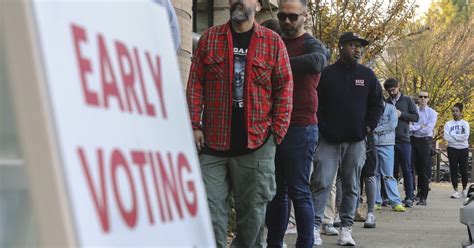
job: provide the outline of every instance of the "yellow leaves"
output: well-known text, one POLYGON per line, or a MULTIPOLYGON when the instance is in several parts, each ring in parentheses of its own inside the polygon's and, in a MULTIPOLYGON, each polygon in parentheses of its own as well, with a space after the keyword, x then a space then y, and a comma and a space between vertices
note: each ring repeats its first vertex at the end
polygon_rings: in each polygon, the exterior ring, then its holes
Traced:
POLYGON ((371 44, 366 51, 362 63, 364 63, 374 59, 376 55, 380 54, 388 43, 400 36, 405 27, 414 14, 415 0, 393 0, 387 3, 381 0, 313 0, 309 2, 309 14, 312 20, 312 24, 310 28, 315 36, 322 40, 330 50, 332 55, 331 62, 337 59, 336 55, 338 38, 342 33, 350 31, 357 33, 368 40, 371 44))
MULTIPOLYGON (((396 77, 402 81, 402 91, 409 95, 414 95, 421 90, 426 90, 431 94, 430 104, 439 114, 438 126, 444 125, 445 121, 451 118, 450 109, 455 102, 465 103, 468 117, 474 116, 473 106, 474 86, 474 20, 467 23, 451 23, 443 29, 439 27, 435 29, 422 29, 423 26, 419 23, 410 24, 409 31, 413 35, 408 35, 404 38, 390 45, 378 60, 376 73, 381 77, 396 77)), ((437 137, 441 136, 439 132, 437 137)))

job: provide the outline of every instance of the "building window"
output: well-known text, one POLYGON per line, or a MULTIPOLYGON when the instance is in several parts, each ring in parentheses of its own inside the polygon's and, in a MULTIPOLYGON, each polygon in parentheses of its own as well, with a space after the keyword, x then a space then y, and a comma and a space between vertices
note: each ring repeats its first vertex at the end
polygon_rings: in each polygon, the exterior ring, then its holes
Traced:
POLYGON ((195 32, 201 34, 207 29, 213 25, 213 0, 193 0, 193 32, 195 32))

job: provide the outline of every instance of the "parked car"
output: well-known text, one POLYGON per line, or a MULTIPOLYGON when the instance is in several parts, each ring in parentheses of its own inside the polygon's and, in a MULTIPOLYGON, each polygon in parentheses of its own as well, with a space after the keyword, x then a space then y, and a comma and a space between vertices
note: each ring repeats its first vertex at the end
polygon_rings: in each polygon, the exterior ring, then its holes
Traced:
POLYGON ((474 184, 471 184, 468 190, 467 196, 465 201, 463 205, 464 205, 460 210, 460 222, 466 225, 467 225, 467 227, 469 238, 469 242, 463 244, 463 248, 474 248, 473 236, 474 234, 474 184))

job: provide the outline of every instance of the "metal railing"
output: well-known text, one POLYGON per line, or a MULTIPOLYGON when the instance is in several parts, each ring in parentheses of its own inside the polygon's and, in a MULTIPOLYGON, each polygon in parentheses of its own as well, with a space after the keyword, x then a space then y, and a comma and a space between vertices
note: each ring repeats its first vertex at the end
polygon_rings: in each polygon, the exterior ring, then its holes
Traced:
MULTIPOLYGON (((449 163, 448 159, 447 150, 445 149, 438 149, 435 151, 437 151, 435 156, 433 156, 433 178, 434 178, 436 182, 440 182, 442 178, 441 177, 444 172, 443 171, 442 165, 447 166, 449 169, 449 163)), ((474 148, 469 148, 468 175, 469 181, 474 184, 474 148)))

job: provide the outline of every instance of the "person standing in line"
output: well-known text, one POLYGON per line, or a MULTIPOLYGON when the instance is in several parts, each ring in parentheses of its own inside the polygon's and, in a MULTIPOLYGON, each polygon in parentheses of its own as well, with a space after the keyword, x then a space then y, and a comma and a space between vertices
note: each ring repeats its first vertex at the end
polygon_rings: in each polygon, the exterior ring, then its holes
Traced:
MULTIPOLYGON (((366 160, 364 166, 362 170, 360 184, 364 183, 367 201, 367 214, 365 218, 360 212, 359 205, 361 201, 357 201, 356 212, 354 221, 356 221, 357 215, 363 219, 364 223, 364 228, 376 228, 376 219, 374 211, 375 204, 376 198, 376 185, 375 170, 378 165, 378 161, 377 154, 375 148, 374 138, 373 133, 369 133, 366 138, 366 160)), ((359 196, 362 197, 361 194, 360 192, 359 196)), ((362 186, 360 190, 362 192, 362 186)))
POLYGON ((403 174, 405 193, 405 207, 413 207, 414 189, 414 178, 413 169, 411 161, 411 154, 412 150, 410 142, 409 127, 409 122, 417 122, 419 118, 417 108, 413 99, 402 94, 399 89, 399 84, 397 80, 393 78, 389 78, 384 83, 384 87, 390 97, 387 100, 387 102, 393 104, 397 109, 398 123, 396 129, 396 135, 395 139, 396 143, 395 147, 394 170, 393 174, 398 180, 399 168, 401 167, 403 174))
MULTIPOLYGON (((295 217, 294 208, 292 203, 290 199, 288 202, 288 225, 285 234, 293 234, 297 233, 295 217)), ((283 33, 283 32, 280 26, 278 19, 270 19, 263 21, 261 24, 262 26, 271 30, 275 32, 282 37, 283 33)))
POLYGON ((422 91, 418 95, 418 108, 419 120, 410 124, 409 129, 411 134, 412 156, 412 163, 416 170, 418 178, 417 183, 418 193, 417 195, 419 199, 417 205, 426 206, 427 202, 426 203, 429 191, 429 184, 431 177, 432 158, 431 157, 431 148, 433 140, 434 130, 437 120, 437 112, 428 106, 429 97, 428 92, 422 91))
POLYGON ((444 130, 444 138, 448 143, 448 147, 447 149, 450 168, 451 180, 454 192, 450 197, 455 199, 467 196, 468 173, 469 141, 470 128, 468 122, 462 119, 463 107, 463 103, 456 103, 452 109, 453 120, 448 121, 445 125, 444 130), (463 188, 462 193, 458 193, 458 172, 461 172, 461 179, 463 188))
POLYGON ((377 153, 378 163, 375 171, 376 181, 376 202, 375 209, 381 210, 383 202, 381 192, 381 182, 383 178, 385 191, 388 199, 391 204, 393 210, 397 212, 406 212, 406 208, 402 204, 397 186, 397 181, 393 176, 394 156, 395 136, 395 132, 398 122, 397 110, 394 105, 384 102, 384 112, 377 126, 374 131, 374 139, 375 149, 377 153))
POLYGON ((342 201, 340 207, 341 228, 337 243, 341 245, 355 245, 352 235, 352 227, 359 190, 359 180, 366 156, 365 137, 376 127, 383 110, 383 99, 381 87, 377 78, 372 70, 358 63, 363 47, 368 46, 368 41, 351 32, 347 32, 340 36, 339 45, 340 59, 334 64, 328 66, 323 70, 318 90, 319 104, 318 115, 321 138, 316 153, 315 166, 313 180, 314 180, 313 199, 315 207, 315 242, 319 240, 323 214, 333 182, 337 172, 341 179, 342 189, 342 201))
POLYGON ((284 236, 288 223, 288 196, 293 204, 298 237, 296 241, 296 247, 313 247, 313 223, 314 211, 309 182, 313 158, 318 137, 317 116, 318 101, 317 90, 321 71, 326 64, 328 52, 322 43, 305 31, 304 24, 307 13, 307 0, 280 0, 278 18, 283 34, 283 39, 289 55, 294 84, 293 97, 293 110, 288 131, 282 142, 277 146, 275 158, 276 180, 277 187, 276 195, 267 208, 266 225, 268 229, 267 243, 268 247, 282 247, 284 236))
POLYGON ((327 204, 325 208, 322 223, 321 233, 330 236, 335 236, 339 235, 339 231, 334 227, 334 223, 336 219, 337 215, 336 200, 337 186, 336 188, 337 176, 337 172, 335 178, 335 179, 332 185, 327 204))
POLYGON ((171 0, 154 0, 156 3, 164 7, 166 10, 168 14, 169 22, 173 39, 173 43, 176 51, 178 51, 179 48, 181 43, 181 36, 176 14, 173 6, 170 1, 171 0))
POLYGON ((261 24, 262 26, 271 30, 275 32, 279 35, 282 36, 283 34, 283 32, 281 28, 278 20, 276 19, 270 19, 263 21, 261 24))
POLYGON ((196 146, 199 153, 199 159, 217 247, 222 248, 227 246, 228 207, 227 199, 233 191, 237 216, 237 234, 230 247, 264 247, 263 236, 266 206, 273 199, 276 190, 274 158, 277 144, 281 142, 288 129, 292 110, 293 82, 289 58, 283 41, 277 34, 255 22, 255 14, 262 8, 258 0, 230 0, 230 21, 223 25, 212 27, 202 35, 192 60, 187 89, 187 98, 196 146))

